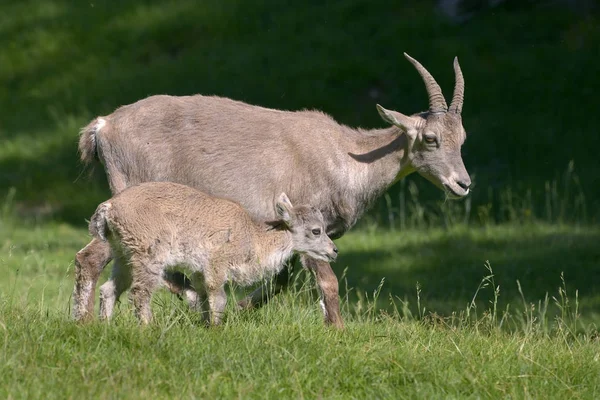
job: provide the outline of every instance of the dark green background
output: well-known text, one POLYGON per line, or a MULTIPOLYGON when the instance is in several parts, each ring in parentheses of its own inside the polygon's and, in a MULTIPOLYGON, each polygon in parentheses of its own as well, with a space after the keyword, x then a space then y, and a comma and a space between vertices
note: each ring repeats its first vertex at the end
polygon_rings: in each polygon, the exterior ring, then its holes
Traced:
MULTIPOLYGON (((594 11, 579 12, 546 2, 507 2, 498 8, 484 9, 462 24, 454 24, 437 12, 433 1, 344 0, 340 1, 223 0, 191 1, 51 1, 3 2, 0 8, 0 141, 24 149, 0 150, 0 193, 14 186, 20 216, 46 216, 80 224, 108 194, 103 172, 97 171, 88 179, 77 158, 77 130, 94 116, 110 113, 115 108, 153 94, 216 94, 272 108, 291 109, 313 108, 323 110, 342 123, 362 127, 383 127, 374 103, 409 114, 427 109, 427 96, 419 75, 403 57, 405 51, 420 61, 433 73, 449 99, 454 83, 452 59, 458 55, 467 81, 463 121, 469 137, 464 147, 465 164, 477 182, 472 195, 471 220, 475 222, 481 206, 497 221, 524 217, 554 219, 546 213, 546 182, 556 181, 559 197, 570 196, 564 203, 565 217, 594 223, 598 218, 600 132, 598 112, 600 20, 594 11), (563 180, 569 161, 573 161, 582 192, 572 176, 563 180), (578 212, 574 198, 585 199, 586 213, 578 212)), ((411 177, 421 190, 420 198, 434 214, 442 195, 421 178, 411 177)), ((389 208, 383 200, 370 217, 386 223, 389 208)), ((391 207, 398 208, 399 184, 390 191, 391 207)))

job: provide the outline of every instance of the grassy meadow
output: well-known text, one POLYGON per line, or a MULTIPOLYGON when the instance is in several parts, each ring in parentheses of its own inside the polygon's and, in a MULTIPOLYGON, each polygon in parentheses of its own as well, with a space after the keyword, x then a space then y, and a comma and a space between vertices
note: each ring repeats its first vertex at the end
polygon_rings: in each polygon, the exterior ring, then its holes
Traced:
MULTIPOLYGON (((302 272, 293 276, 295 287, 257 311, 237 311, 230 301, 224 326, 208 329, 173 296, 160 292, 153 301, 155 320, 149 327, 139 327, 124 296, 111 324, 93 323, 82 326, 69 320, 73 254, 86 242, 86 231, 63 224, 17 227, 4 224, 0 239, 0 256, 3 278, 0 284, 0 395, 4 398, 297 398, 471 398, 596 398, 600 392, 600 352, 596 327, 599 319, 600 299, 593 275, 578 271, 593 270, 600 255, 598 229, 536 225, 423 231, 411 230, 391 235, 387 232, 357 232, 340 239, 341 256, 335 267, 341 278, 342 311, 347 325, 343 332, 324 327, 311 277, 302 272), (561 254, 579 254, 576 262, 561 254), (489 257, 494 276, 484 264, 489 257)), ((230 293, 231 300, 244 294, 239 288, 230 293)))
POLYGON ((0 3, 0 286, 0 398, 68 398, 596 398, 600 397, 600 166, 595 149, 600 147, 597 112, 599 15, 570 12, 558 5, 513 2, 481 13, 463 24, 452 25, 435 11, 435 1, 395 2, 354 0, 297 2, 220 0, 159 2, 155 0, 74 2, 66 0, 27 0, 0 3), (413 175, 391 188, 351 232, 337 241, 341 256, 333 266, 340 281, 341 309, 347 328, 341 332, 324 326, 313 279, 307 271, 294 270, 292 287, 258 310, 238 311, 233 305, 248 289, 232 288, 224 326, 208 329, 174 296, 159 292, 153 302, 155 319, 149 327, 139 327, 124 296, 112 323, 75 324, 70 318, 74 254, 88 242, 86 219, 109 194, 102 167, 84 171, 76 153, 78 130, 93 117, 152 94, 215 94, 278 109, 316 108, 351 126, 382 127, 374 103, 409 114, 424 110, 428 101, 419 76, 401 54, 405 51, 423 63, 437 79, 448 98, 453 84, 452 58, 458 54, 467 83, 463 122, 468 136, 462 155, 476 185, 466 201, 449 202, 424 179, 413 175))

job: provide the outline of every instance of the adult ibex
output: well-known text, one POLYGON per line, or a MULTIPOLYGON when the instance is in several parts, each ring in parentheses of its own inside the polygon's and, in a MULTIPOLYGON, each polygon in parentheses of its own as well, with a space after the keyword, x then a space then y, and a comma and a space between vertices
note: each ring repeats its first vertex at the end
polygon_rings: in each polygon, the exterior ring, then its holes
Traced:
MULTIPOLYGON (((146 181, 169 181, 189 185, 213 196, 229 199, 239 203, 257 220, 274 220, 273 200, 284 191, 293 203, 312 205, 323 213, 328 235, 334 239, 342 236, 387 188, 409 174, 416 171, 445 191, 448 197, 457 198, 468 195, 471 182, 462 160, 460 150, 466 136, 461 119, 464 90, 464 80, 458 61, 454 59, 455 85, 452 102, 448 108, 440 87, 430 73, 417 61, 405 54, 423 78, 429 98, 429 110, 409 116, 377 106, 380 116, 392 126, 385 129, 364 130, 347 127, 318 111, 281 111, 254 106, 224 98, 195 95, 187 97, 153 96, 120 108, 108 116, 98 117, 82 130, 79 145, 82 160, 88 164, 97 157, 104 165, 113 195, 128 187, 146 181)), ((94 292, 99 275, 111 258, 110 247, 104 242, 94 238, 75 258, 74 318, 81 319, 91 316, 94 306, 94 292)), ((314 271, 321 296, 326 322, 341 328, 343 324, 339 310, 338 281, 328 263, 303 256, 303 264, 314 271)), ((264 301, 265 288, 259 288, 243 301, 244 306, 264 301)), ((174 278, 172 291, 181 291, 174 278)))
POLYGON ((114 260, 111 279, 101 287, 100 315, 104 319, 110 318, 116 301, 125 290, 131 287, 131 296, 138 318, 145 324, 152 319, 150 304, 152 293, 161 286, 169 286, 170 269, 181 267, 191 274, 191 281, 200 295, 197 304, 205 308, 205 317, 210 324, 219 324, 226 305, 225 282, 233 281, 241 285, 247 285, 279 272, 293 253, 305 254, 326 262, 336 260, 337 248, 326 234, 322 213, 314 207, 294 206, 283 192, 273 205, 278 221, 270 221, 268 228, 252 219, 240 205, 230 201, 213 197, 187 186, 169 182, 147 182, 126 189, 100 205, 90 220, 90 233, 96 238, 110 243, 114 260))

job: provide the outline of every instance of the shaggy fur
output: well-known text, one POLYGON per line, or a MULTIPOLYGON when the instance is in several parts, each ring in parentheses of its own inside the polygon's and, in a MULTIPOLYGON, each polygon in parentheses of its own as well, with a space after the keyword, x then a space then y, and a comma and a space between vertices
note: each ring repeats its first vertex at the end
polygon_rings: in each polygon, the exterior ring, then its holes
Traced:
POLYGON ((337 255, 337 248, 326 234, 322 213, 311 207, 293 207, 285 194, 281 194, 273 208, 280 219, 275 229, 267 229, 264 224, 256 224, 241 206, 233 202, 213 197, 183 185, 165 182, 153 182, 131 187, 99 205, 89 224, 90 234, 102 241, 108 240, 115 258, 111 279, 101 287, 100 313, 103 319, 110 318, 117 300, 123 291, 131 287, 131 297, 138 316, 144 324, 151 320, 150 297, 157 287, 169 285, 170 269, 180 267, 191 273, 191 279, 200 296, 195 302, 200 305, 204 292, 208 299, 209 322, 219 324, 226 302, 224 286, 228 280, 244 286, 279 272, 294 251, 326 262, 334 260, 337 255))

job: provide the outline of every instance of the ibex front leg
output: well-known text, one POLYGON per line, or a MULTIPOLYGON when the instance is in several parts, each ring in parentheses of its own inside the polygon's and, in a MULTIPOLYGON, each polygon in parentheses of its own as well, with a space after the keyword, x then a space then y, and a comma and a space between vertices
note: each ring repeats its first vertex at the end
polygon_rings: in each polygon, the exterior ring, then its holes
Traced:
POLYGON ((341 315, 339 305, 339 286, 337 278, 329 263, 313 259, 307 256, 303 256, 303 263, 305 267, 311 270, 315 273, 317 287, 321 297, 321 303, 326 324, 332 325, 339 329, 344 329, 344 324, 341 315))
POLYGON ((224 286, 226 282, 227 270, 227 256, 216 256, 214 261, 204 270, 204 287, 206 291, 209 313, 208 323, 213 326, 221 324, 225 310, 227 298, 224 286))
POLYGON ((248 296, 238 302, 238 307, 245 309, 257 308, 267 303, 271 297, 277 294, 289 285, 290 268, 292 269, 296 258, 292 258, 274 278, 272 283, 263 283, 248 296))

